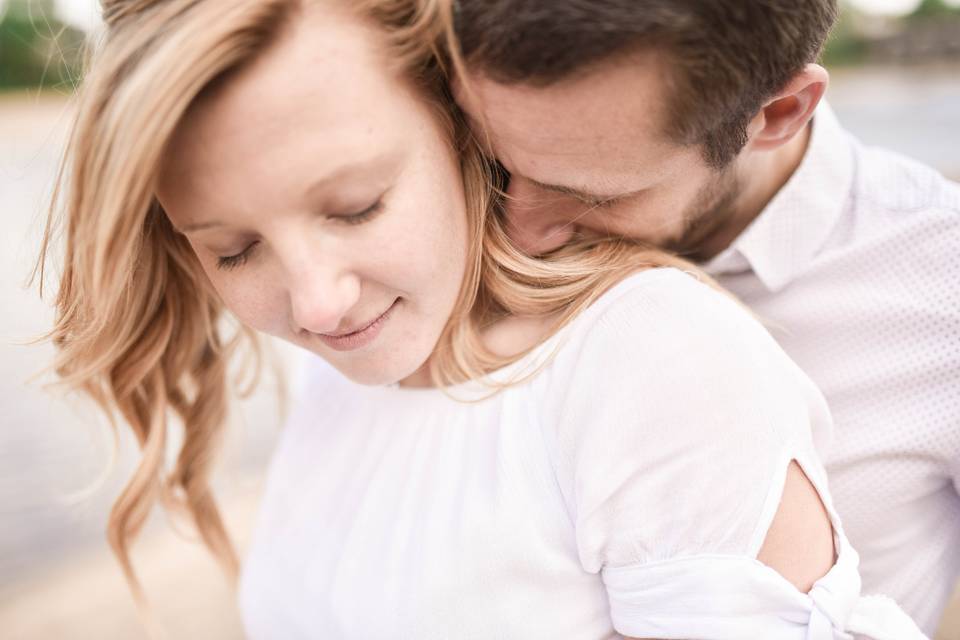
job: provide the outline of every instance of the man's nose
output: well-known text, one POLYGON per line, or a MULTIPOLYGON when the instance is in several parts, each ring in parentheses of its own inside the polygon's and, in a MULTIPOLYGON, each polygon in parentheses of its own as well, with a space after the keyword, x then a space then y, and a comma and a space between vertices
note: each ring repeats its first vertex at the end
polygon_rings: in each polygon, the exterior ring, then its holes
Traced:
POLYGON ((508 186, 504 207, 507 220, 507 232, 511 239, 521 250, 530 255, 539 255, 560 247, 572 239, 577 231, 575 224, 576 211, 586 208, 583 204, 568 196, 547 191, 521 178, 512 177, 508 186))
POLYGON ((296 331, 305 330, 314 333, 335 333, 340 329, 350 310, 354 308, 359 300, 361 287, 359 277, 350 271, 338 266, 315 261, 292 272, 292 278, 289 286, 292 316, 296 331))

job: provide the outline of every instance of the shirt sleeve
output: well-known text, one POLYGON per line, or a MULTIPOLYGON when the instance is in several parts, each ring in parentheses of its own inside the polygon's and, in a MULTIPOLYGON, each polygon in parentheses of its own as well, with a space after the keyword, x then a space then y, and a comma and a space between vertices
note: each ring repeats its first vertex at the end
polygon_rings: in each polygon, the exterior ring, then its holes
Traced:
MULTIPOLYGON (((616 614, 632 604, 615 600, 650 591, 629 581, 659 580, 672 572, 636 572, 640 568, 710 556, 731 556, 759 566, 755 560, 778 505, 790 459, 797 459, 817 487, 825 487, 822 469, 815 455, 814 432, 828 433, 831 421, 822 396, 744 306, 675 269, 635 276, 600 299, 591 319, 571 339, 570 347, 559 353, 550 373, 553 402, 545 424, 554 430, 557 477, 574 525, 580 562, 587 572, 603 572, 616 628, 629 636, 632 630, 616 614)), ((652 616, 658 599, 643 601, 652 616)))

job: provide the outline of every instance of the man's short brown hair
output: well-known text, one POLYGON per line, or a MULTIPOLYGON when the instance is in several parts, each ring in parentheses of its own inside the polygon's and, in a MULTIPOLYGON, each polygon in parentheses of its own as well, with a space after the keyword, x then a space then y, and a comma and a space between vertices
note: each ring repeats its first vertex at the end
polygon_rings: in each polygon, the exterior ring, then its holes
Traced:
POLYGON ((762 105, 808 63, 816 60, 837 15, 837 0, 455 0, 455 24, 462 54, 468 65, 500 82, 547 86, 601 61, 629 51, 653 50, 664 53, 677 73, 669 78, 670 93, 668 133, 676 142, 702 145, 705 159, 714 167, 723 167, 741 151, 746 141, 746 126, 762 105))

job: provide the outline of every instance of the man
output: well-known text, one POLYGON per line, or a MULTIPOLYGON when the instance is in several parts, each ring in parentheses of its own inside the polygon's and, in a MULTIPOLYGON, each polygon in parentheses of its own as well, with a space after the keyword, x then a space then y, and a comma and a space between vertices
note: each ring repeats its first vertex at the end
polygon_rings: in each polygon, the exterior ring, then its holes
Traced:
POLYGON ((465 72, 455 87, 457 98, 510 175, 506 207, 511 233, 518 244, 533 254, 548 252, 576 234, 614 234, 649 241, 697 260, 761 316, 784 348, 824 391, 834 414, 837 434, 825 456, 836 505, 860 557, 865 592, 893 596, 932 635, 960 571, 960 237, 960 188, 926 167, 883 150, 864 148, 842 129, 822 99, 828 83, 828 72, 815 63, 836 14, 835 0, 695 1, 689 0, 459 0, 455 16, 465 72))

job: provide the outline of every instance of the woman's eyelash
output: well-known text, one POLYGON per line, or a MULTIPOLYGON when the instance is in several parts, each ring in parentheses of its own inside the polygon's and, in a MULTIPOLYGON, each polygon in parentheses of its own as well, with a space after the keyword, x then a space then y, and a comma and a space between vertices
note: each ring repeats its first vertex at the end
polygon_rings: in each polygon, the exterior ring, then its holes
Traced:
POLYGON ((377 199, 378 200, 365 209, 359 212, 351 214, 336 216, 336 218, 344 222, 344 223, 353 225, 362 223, 370 219, 379 212, 382 207, 383 201, 382 197, 377 199))
MULTIPOLYGON (((217 258, 217 268, 223 270, 230 270, 244 265, 247 261, 258 242, 253 242, 240 253, 230 256, 222 256, 217 258)), ((352 225, 360 224, 370 219, 374 216, 381 210, 383 202, 381 197, 377 201, 365 209, 357 213, 335 216, 335 218, 347 224, 352 225)))
POLYGON ((228 270, 244 265, 249 258, 252 251, 259 242, 254 242, 249 245, 240 253, 230 256, 217 257, 217 268, 223 270, 228 270))

